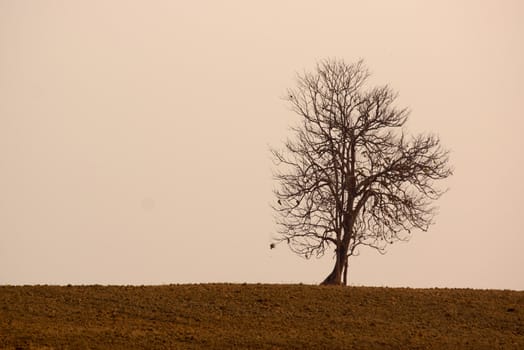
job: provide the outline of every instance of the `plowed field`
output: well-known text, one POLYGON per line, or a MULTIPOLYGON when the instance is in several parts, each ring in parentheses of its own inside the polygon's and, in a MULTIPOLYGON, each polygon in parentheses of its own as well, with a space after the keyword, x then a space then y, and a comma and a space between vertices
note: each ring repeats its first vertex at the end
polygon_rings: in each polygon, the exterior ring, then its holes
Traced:
POLYGON ((204 284, 200 285, 127 286, 0 286, 0 349, 348 349, 524 349, 524 292, 509 291, 450 289, 414 289, 351 287, 329 287, 297 285, 204 284))

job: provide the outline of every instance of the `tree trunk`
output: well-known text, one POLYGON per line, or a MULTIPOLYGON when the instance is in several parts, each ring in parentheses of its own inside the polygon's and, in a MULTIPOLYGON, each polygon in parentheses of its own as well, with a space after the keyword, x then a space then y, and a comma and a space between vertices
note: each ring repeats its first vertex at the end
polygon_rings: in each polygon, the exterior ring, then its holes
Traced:
POLYGON ((348 285, 348 260, 349 260, 346 256, 346 260, 344 265, 343 276, 343 285, 346 286, 348 285))
MULTIPOLYGON (((347 259, 348 261, 347 255, 345 249, 337 249, 337 255, 335 265, 332 271, 325 279, 320 285, 343 285, 342 277, 346 275, 347 271, 347 259)), ((346 281, 346 277, 344 277, 344 286, 346 281)))
POLYGON ((335 266, 331 273, 329 274, 321 284, 322 285, 340 285, 341 283, 341 270, 338 266, 338 264, 335 264, 335 266))

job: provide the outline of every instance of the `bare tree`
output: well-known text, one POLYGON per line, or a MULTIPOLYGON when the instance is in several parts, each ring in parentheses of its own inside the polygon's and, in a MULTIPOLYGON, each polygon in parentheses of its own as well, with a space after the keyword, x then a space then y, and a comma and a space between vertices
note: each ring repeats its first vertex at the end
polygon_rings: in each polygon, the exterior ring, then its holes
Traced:
POLYGON ((318 63, 315 73, 305 73, 297 77, 297 87, 289 90, 286 99, 301 121, 292 131, 295 137, 287 140, 282 150, 271 149, 278 168, 275 172, 277 202, 274 206, 278 228, 278 234, 271 246, 284 242, 296 253, 307 258, 312 256, 321 257, 328 251, 334 251, 336 265, 321 284, 347 284, 348 258, 358 253, 357 246, 369 246, 384 254, 388 244, 409 239, 413 228, 426 231, 433 221, 436 208, 431 204, 444 193, 434 185, 435 180, 445 179, 453 173, 448 163, 448 152, 441 147, 439 137, 432 135, 405 136, 403 128, 409 113, 407 109, 398 109, 393 105, 397 95, 388 85, 365 89, 365 84, 370 74, 361 61, 351 64, 335 60, 328 60, 318 63))

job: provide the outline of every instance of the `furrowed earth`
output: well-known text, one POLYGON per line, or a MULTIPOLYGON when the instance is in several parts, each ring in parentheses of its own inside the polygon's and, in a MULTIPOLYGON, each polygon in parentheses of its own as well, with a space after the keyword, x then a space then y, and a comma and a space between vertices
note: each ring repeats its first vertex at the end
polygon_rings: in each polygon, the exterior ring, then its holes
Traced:
POLYGON ((0 349, 445 349, 524 349, 524 291, 512 291, 456 289, 421 289, 354 287, 334 287, 299 285, 227 284, 203 284, 199 285, 133 286, 0 286, 0 349))

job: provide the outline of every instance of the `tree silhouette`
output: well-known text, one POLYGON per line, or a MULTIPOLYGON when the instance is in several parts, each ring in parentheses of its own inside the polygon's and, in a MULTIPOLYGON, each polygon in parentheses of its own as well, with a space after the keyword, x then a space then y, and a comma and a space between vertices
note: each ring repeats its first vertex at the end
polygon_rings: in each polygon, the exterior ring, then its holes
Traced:
POLYGON ((435 181, 447 178, 453 173, 448 164, 448 152, 441 147, 439 138, 434 135, 406 136, 402 128, 409 114, 407 108, 399 109, 393 105, 397 95, 388 85, 365 89, 365 84, 370 75, 362 60, 352 65, 338 60, 325 60, 318 64, 314 73, 298 75, 296 88, 289 90, 286 99, 300 119, 300 123, 292 129, 293 137, 287 140, 282 149, 271 149, 276 164, 275 179, 278 184, 275 193, 279 205, 274 207, 278 229, 273 245, 284 242, 296 253, 307 258, 312 256, 321 257, 328 251, 334 251, 336 265, 321 284, 347 284, 348 258, 358 253, 357 246, 370 246, 383 254, 390 243, 409 240, 413 229, 427 230, 434 220, 435 208, 432 203, 444 193, 434 185, 435 181))

